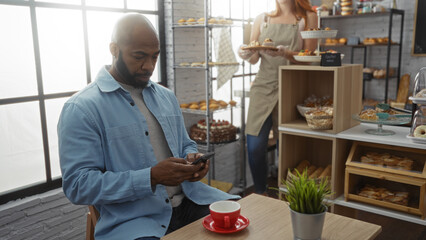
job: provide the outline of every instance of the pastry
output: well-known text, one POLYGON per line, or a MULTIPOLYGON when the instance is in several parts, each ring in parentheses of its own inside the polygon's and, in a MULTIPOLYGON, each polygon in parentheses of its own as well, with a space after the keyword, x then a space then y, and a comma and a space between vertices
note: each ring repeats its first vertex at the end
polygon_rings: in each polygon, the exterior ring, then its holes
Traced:
POLYGON ((183 103, 184 104, 180 104, 180 108, 188 108, 189 106, 189 104, 183 103))
MULTIPOLYGON (((295 169, 296 170, 301 174, 302 174, 304 170, 310 166, 310 162, 306 160, 303 160, 303 161, 299 163, 295 169)), ((291 172, 295 175, 296 175, 296 171, 291 172)))
POLYGON ((307 175, 309 176, 315 172, 317 168, 315 167, 317 166, 311 165, 310 165, 307 170, 307 175))
POLYGON ((260 46, 260 43, 257 41, 251 41, 248 46, 249 47, 255 47, 260 46))
POLYGON ((425 138, 426 138, 426 125, 419 125, 421 126, 417 126, 415 129, 413 135, 414 133, 414 137, 425 138))
POLYGON ((213 24, 217 23, 217 20, 214 18, 210 18, 208 21, 209 24, 213 24))
POLYGON ((209 103, 209 109, 211 110, 215 110, 219 108, 219 105, 215 103, 211 103, 210 105, 209 103))
POLYGON ((323 172, 324 168, 320 167, 316 169, 312 174, 308 175, 309 177, 309 179, 314 179, 318 178, 321 174, 323 172))
POLYGON ((199 109, 199 105, 195 104, 193 104, 188 107, 191 109, 199 109))
POLYGON ((188 24, 195 24, 196 22, 197 21, 193 18, 189 18, 186 22, 188 24))
POLYGON ((205 18, 201 17, 203 18, 199 18, 197 21, 198 24, 204 24, 205 20, 205 18))
POLYGON ((319 176, 319 178, 327 177, 331 177, 331 167, 333 166, 329 165, 322 171, 322 172, 319 176))
POLYGON ((225 107, 229 104, 225 102, 226 101, 221 100, 217 103, 222 107, 225 107))
POLYGON ((344 44, 348 43, 347 42, 347 38, 340 38, 339 41, 339 43, 344 44))
POLYGON ((236 106, 237 102, 232 100, 228 102, 230 103, 229 104, 232 106, 236 106))
POLYGON ((179 19, 178 22, 179 25, 184 25, 186 22, 186 20, 182 18, 183 19, 179 19))
POLYGON ((263 41, 262 46, 274 47, 275 45, 275 44, 272 39, 268 38, 267 38, 263 41))
POLYGON ((363 110, 359 115, 360 119, 367 120, 371 120, 375 121, 378 120, 378 116, 376 115, 376 111, 373 109, 366 109, 368 110, 363 110))

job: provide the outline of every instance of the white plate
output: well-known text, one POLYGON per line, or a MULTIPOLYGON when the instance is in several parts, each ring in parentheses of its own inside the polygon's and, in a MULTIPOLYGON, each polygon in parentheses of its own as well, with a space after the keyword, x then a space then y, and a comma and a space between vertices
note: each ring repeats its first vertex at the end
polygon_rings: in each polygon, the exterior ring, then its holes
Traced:
POLYGON ((412 137, 414 136, 408 135, 407 134, 407 138, 411 140, 411 141, 415 143, 426 144, 426 138, 412 137))
MULTIPOLYGON (((320 62, 321 60, 321 56, 302 56, 294 55, 294 59, 297 61, 302 62, 320 62)), ((344 54, 341 54, 341 59, 345 58, 344 57, 344 54)))
POLYGON ((318 30, 316 31, 301 31, 302 40, 303 39, 310 39, 327 38, 335 38, 337 34, 337 30, 318 30))
POLYGON ((426 98, 420 98, 412 97, 408 97, 410 98, 408 99, 413 101, 413 103, 420 104, 426 104, 426 98))

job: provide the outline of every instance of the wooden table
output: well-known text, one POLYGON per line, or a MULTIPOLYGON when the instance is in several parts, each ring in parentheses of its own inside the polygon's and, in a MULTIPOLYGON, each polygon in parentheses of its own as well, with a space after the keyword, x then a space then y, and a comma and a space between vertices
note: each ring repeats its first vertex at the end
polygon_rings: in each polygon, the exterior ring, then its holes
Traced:
MULTIPOLYGON (((250 223, 248 227, 242 231, 230 234, 222 234, 211 232, 204 228, 202 224, 203 219, 194 222, 178 230, 163 237, 162 240, 177 240, 200 239, 251 239, 256 240, 263 239, 267 240, 282 239, 286 239, 293 240, 293 235, 290 214, 287 204, 283 201, 255 194, 252 194, 238 201, 241 205, 241 214, 249 219, 250 223)), ((330 213, 327 212, 322 235, 322 239, 331 240, 331 239, 342 240, 352 240, 374 239, 381 231, 381 226, 353 219, 330 213)))

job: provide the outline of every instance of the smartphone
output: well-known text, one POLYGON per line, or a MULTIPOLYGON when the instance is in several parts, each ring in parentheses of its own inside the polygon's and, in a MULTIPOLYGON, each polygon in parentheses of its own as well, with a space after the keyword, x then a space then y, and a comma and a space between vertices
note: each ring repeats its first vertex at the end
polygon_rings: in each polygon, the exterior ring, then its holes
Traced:
POLYGON ((209 152, 205 154, 190 164, 195 165, 201 162, 205 162, 204 163, 209 159, 214 156, 215 153, 213 152, 209 152))

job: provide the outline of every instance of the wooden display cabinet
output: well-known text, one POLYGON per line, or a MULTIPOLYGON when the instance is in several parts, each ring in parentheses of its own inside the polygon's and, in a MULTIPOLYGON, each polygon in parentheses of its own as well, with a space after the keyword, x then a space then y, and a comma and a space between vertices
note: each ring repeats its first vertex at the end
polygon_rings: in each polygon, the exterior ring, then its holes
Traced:
POLYGON ((304 118, 297 112, 297 104, 303 104, 305 99, 314 94, 318 97, 328 96, 333 97, 333 128, 329 130, 319 130, 330 133, 337 133, 359 124, 359 122, 353 120, 351 116, 360 112, 362 108, 362 65, 356 64, 351 64, 338 67, 307 66, 301 65, 280 66, 279 71, 279 126, 305 130, 310 130, 304 118))
POLYGON ((417 149, 394 146, 380 144, 361 142, 354 142, 351 149, 350 153, 347 159, 346 165, 359 168, 366 169, 374 170, 379 172, 383 172, 418 178, 426 180, 426 149, 417 149), (411 170, 405 170, 401 169, 397 166, 393 167, 391 166, 377 165, 366 163, 361 163, 361 157, 366 155, 368 152, 372 152, 382 154, 388 154, 399 157, 403 157, 408 158, 413 161, 413 164, 411 170))
MULTIPOLYGON (((333 194, 330 199, 332 199, 343 194, 344 185, 343 187, 344 177, 345 161, 350 149, 350 141, 338 139, 331 137, 293 133, 287 133, 284 131, 280 131, 279 136, 279 174, 278 179, 286 179, 288 170, 290 169, 294 169, 301 161, 306 160, 315 166, 324 168, 331 164, 331 176, 330 183, 333 194)), ((284 187, 280 181, 279 183, 279 187, 284 187)))
POLYGON ((425 215, 425 181, 421 179, 393 174, 389 173, 357 168, 348 166, 345 172, 345 201, 351 200, 370 204, 399 211, 417 215, 424 219, 425 215), (409 193, 409 200, 407 206, 366 197, 358 195, 360 189, 368 184, 376 187, 385 188, 393 192, 399 192, 401 191, 409 193))

